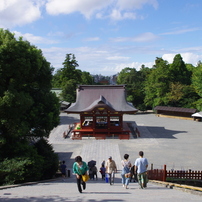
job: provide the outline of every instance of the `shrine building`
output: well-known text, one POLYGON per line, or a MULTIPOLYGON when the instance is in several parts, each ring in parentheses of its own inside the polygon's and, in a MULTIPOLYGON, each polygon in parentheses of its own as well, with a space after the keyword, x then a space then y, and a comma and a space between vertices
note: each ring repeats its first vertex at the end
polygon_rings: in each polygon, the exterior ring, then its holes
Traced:
POLYGON ((72 139, 82 139, 82 137, 95 137, 95 139, 105 139, 108 137, 123 139, 129 139, 130 135, 130 130, 127 124, 123 120, 123 114, 135 114, 138 110, 131 104, 126 101, 126 90, 125 85, 79 85, 76 92, 76 102, 71 105, 65 112, 69 114, 80 114, 80 123, 75 123, 72 132, 72 139))

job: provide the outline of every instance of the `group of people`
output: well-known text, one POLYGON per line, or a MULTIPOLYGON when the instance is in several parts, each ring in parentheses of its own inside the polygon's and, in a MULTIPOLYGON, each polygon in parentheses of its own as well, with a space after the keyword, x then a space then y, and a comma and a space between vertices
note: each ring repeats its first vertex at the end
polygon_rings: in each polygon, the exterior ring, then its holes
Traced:
POLYGON ((140 188, 142 189, 147 187, 147 180, 148 182, 147 175, 148 162, 147 158, 142 157, 144 156, 144 155, 143 151, 140 151, 139 154, 139 158, 137 158, 133 166, 129 160, 129 155, 127 154, 124 155, 124 159, 121 161, 122 165, 122 169, 121 173, 123 188, 124 186, 127 190, 128 188, 129 182, 132 176, 133 175, 137 176, 137 178, 140 188))
MULTIPOLYGON (((147 175, 148 161, 145 157, 144 159, 144 155, 143 151, 139 151, 139 158, 136 159, 134 164, 133 166, 129 159, 129 155, 127 154, 124 155, 124 159, 121 162, 122 168, 121 172, 122 184, 124 188, 128 189, 128 186, 131 179, 132 175, 137 175, 137 179, 140 187, 142 189, 147 187, 147 180, 148 182, 147 175)), ((88 174, 89 167, 88 167, 87 163, 83 161, 81 156, 77 156, 75 159, 75 163, 73 165, 73 173, 75 174, 77 183, 78 190, 81 194, 82 192, 82 187, 84 191, 86 188, 86 184, 87 183, 82 180, 82 175, 87 174, 88 174)), ((104 160, 101 166, 100 171, 103 180, 107 177, 104 175, 108 175, 108 177, 110 185, 114 184, 113 183, 114 175, 117 171, 117 167, 115 162, 112 158, 111 155, 106 162, 106 165, 104 160)))

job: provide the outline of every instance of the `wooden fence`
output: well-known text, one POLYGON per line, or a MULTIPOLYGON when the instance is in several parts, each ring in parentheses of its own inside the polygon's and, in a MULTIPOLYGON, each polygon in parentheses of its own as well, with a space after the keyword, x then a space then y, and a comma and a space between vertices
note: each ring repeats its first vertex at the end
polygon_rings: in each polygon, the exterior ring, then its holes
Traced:
POLYGON ((174 178, 187 179, 202 180, 202 171, 194 171, 188 170, 190 171, 167 171, 167 177, 174 178))
POLYGON ((187 170, 189 171, 179 170, 171 170, 167 171, 166 169, 166 165, 165 164, 163 169, 154 169, 148 170, 148 179, 154 180, 165 181, 166 181, 167 178, 184 179, 202 180, 202 171, 195 171, 187 170))

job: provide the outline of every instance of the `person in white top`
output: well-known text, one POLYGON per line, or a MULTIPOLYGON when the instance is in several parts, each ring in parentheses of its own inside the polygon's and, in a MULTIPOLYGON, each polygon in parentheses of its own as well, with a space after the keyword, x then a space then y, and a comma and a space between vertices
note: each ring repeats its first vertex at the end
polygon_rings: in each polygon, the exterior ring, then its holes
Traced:
POLYGON ((144 155, 143 151, 140 151, 139 154, 139 158, 137 158, 134 165, 135 165, 134 171, 135 173, 137 169, 137 175, 139 184, 142 189, 147 187, 147 180, 148 182, 147 175, 148 160, 142 156, 144 155))

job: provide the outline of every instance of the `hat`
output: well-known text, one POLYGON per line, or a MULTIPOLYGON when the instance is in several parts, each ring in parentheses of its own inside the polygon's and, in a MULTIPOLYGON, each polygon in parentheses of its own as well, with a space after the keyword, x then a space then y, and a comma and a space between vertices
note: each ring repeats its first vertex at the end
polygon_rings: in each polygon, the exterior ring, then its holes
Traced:
POLYGON ((110 157, 109 155, 109 159, 112 159, 111 155, 110 157))

